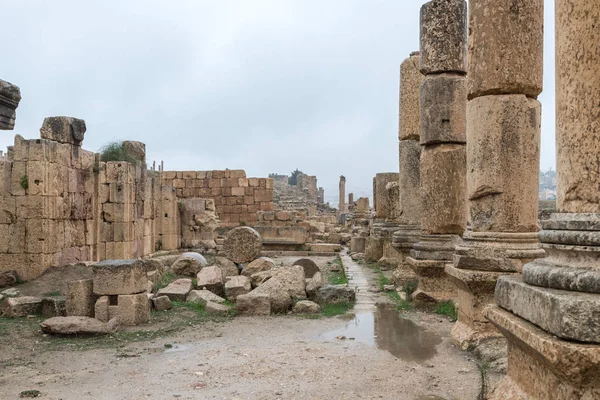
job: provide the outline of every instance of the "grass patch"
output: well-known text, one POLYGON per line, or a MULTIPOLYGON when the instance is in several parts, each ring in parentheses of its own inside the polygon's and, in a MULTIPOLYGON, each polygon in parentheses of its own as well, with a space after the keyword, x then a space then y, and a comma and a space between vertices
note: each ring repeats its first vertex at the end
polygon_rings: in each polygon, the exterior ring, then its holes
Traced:
POLYGON ((378 263, 375 262, 367 264, 368 267, 372 269, 378 274, 379 288, 384 294, 389 297, 396 307, 397 311, 403 311, 412 310, 414 307, 413 303, 410 301, 412 292, 416 289, 416 285, 408 284, 403 287, 401 291, 405 293, 404 298, 399 294, 397 290, 385 291, 383 287, 390 284, 389 278, 386 277, 378 263))
POLYGON ((344 314, 350 310, 354 307, 354 303, 350 302, 343 302, 339 303, 324 304, 322 307, 321 315, 325 317, 332 317, 344 314))
POLYGON ((330 268, 327 279, 329 283, 333 285, 346 284, 348 283, 348 281, 343 264, 341 259, 338 255, 332 263, 333 264, 337 264, 339 271, 332 271, 330 268))
POLYGON ((109 161, 121 161, 128 162, 134 165, 139 162, 135 157, 135 156, 126 151, 122 143, 123 142, 115 141, 107 144, 100 149, 100 161, 106 162, 109 161))
POLYGON ((52 290, 54 291, 47 292, 42 295, 44 297, 57 297, 62 296, 61 292, 58 290, 52 290))
POLYGON ((435 310, 436 314, 448 316, 452 321, 453 322, 457 320, 457 312, 455 304, 451 301, 447 301, 438 304, 435 310))
POLYGON ((157 282, 155 286, 156 290, 159 290, 167 286, 171 283, 176 279, 176 275, 172 272, 169 271, 157 282))

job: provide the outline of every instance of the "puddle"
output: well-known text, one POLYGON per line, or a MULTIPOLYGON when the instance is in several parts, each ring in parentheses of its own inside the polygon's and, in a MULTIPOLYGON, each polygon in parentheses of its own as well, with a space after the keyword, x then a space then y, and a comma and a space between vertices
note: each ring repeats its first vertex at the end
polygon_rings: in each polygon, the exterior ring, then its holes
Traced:
POLYGON ((344 328, 321 334, 320 338, 326 340, 335 340, 339 336, 344 336, 348 339, 368 344, 389 352, 397 357, 407 361, 423 362, 431 358, 437 353, 436 347, 441 341, 441 337, 437 334, 426 330, 408 319, 400 317, 396 310, 388 305, 379 304, 374 311, 366 311, 348 315, 350 319, 344 328))

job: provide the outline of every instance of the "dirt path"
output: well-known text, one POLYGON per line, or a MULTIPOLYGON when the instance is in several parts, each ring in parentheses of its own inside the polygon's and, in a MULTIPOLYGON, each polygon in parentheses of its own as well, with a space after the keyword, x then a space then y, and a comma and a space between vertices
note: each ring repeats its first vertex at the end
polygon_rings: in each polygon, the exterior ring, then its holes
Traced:
POLYGON ((374 273, 343 257, 352 285, 359 285, 359 304, 354 313, 335 318, 308 319, 294 316, 256 317, 238 317, 230 321, 193 326, 173 335, 145 342, 125 343, 121 347, 75 351, 51 351, 36 348, 41 337, 37 332, 21 350, 11 353, 15 363, 5 362, 0 374, 0 399, 16 399, 22 390, 37 389, 42 393, 43 399, 323 399, 476 399, 480 388, 479 370, 469 356, 450 345, 449 334, 452 324, 443 317, 412 312, 409 319, 398 318, 398 313, 386 307, 374 305, 380 295, 369 292, 374 273))

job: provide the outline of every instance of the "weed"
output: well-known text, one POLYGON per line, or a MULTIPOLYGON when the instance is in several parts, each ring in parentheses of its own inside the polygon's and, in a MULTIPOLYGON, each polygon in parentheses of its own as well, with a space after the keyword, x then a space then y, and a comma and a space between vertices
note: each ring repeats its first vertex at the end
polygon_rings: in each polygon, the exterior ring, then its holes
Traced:
POLYGON ((448 316, 452 321, 453 322, 457 320, 457 311, 455 306, 453 302, 451 301, 447 301, 438 304, 435 310, 436 314, 448 316))
POLYGON ((350 302, 343 302, 339 303, 324 304, 322 307, 321 315, 325 317, 332 317, 344 314, 345 313, 353 308, 354 304, 350 302))
POLYGON ((27 175, 23 175, 21 178, 20 182, 20 186, 25 190, 29 189, 28 188, 28 177, 27 175))
POLYGON ((52 290, 54 291, 47 292, 42 295, 44 297, 55 297, 62 296, 61 292, 58 290, 52 290))
POLYGON ((19 397, 22 398, 35 398, 41 396, 41 395, 40 391, 36 390, 26 390, 21 392, 20 391, 19 397))
POLYGON ((173 344, 169 343, 165 343, 164 346, 164 348, 169 349, 173 348, 173 344))
POLYGON ((111 161, 122 161, 130 163, 134 165, 139 162, 135 157, 135 156, 127 152, 123 146, 122 142, 116 141, 107 144, 100 149, 100 160, 104 162, 111 161))
POLYGON ((348 280, 345 274, 345 270, 341 259, 339 256, 330 264, 337 264, 339 271, 335 271, 329 270, 328 279, 329 283, 333 285, 343 284, 347 284, 348 280))
POLYGON ((164 275, 156 285, 156 290, 159 290, 167 286, 176 279, 176 275, 171 272, 169 272, 164 275))

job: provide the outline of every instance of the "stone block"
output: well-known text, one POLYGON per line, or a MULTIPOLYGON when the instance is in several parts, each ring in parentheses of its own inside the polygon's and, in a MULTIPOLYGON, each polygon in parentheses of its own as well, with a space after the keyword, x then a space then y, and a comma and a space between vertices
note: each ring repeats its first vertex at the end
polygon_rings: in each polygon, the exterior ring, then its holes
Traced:
POLYGON ((101 296, 96 301, 94 309, 94 318, 95 318, 103 322, 108 322, 110 319, 109 314, 109 310, 110 302, 108 296, 101 296))
POLYGON ((600 308, 600 294, 592 294, 557 290, 532 286, 523 282, 521 277, 503 277, 498 278, 495 294, 496 303, 501 307, 508 310, 551 333, 563 339, 585 342, 600 343, 600 319, 597 312, 600 308))
POLYGON ((311 252, 324 253, 333 253, 341 251, 341 246, 340 244, 318 243, 310 243, 309 245, 308 243, 311 252))
POLYGON ((470 2, 469 9, 469 37, 468 42, 469 60, 468 65, 469 99, 492 94, 522 94, 535 99, 541 92, 543 81, 543 25, 544 21, 543 0, 522 0, 517 3, 509 5, 495 0, 479 0, 470 2))
POLYGON ((466 149, 464 145, 458 144, 442 144, 435 146, 430 146, 423 148, 421 155, 420 175, 422 210, 428 210, 421 215, 421 228, 425 234, 462 234, 466 227, 466 217, 467 213, 465 196, 466 188, 466 149))
POLYGON ((8 318, 24 317, 30 315, 36 315, 41 314, 42 308, 42 299, 37 297, 27 296, 9 298, 2 302, 0 310, 0 314, 5 317, 8 318))
POLYGON ((183 302, 186 301, 186 298, 193 288, 192 280, 187 278, 178 279, 168 285, 164 288, 157 291, 157 296, 163 295, 168 296, 171 301, 183 302))
POLYGON ((505 95, 501 96, 485 96, 469 101, 467 108, 467 154, 469 172, 467 186, 471 227, 473 231, 518 232, 534 232, 538 230, 539 150, 540 142, 541 106, 538 101, 530 99, 523 95, 505 95))
POLYGON ((227 233, 224 245, 224 252, 229 259, 237 263, 244 263, 252 261, 259 255, 262 248, 262 239, 259 233, 255 230, 249 227, 239 227, 231 230, 227 233))
POLYGON ((466 73, 467 67, 467 3, 463 0, 435 0, 424 4, 421 8, 420 15, 420 69, 423 74, 430 74, 444 72, 453 72, 466 73))
POLYGON ((16 109, 17 109, 21 99, 21 95, 19 87, 6 81, 0 80, 0 130, 10 130, 14 129, 16 118, 16 109))
POLYGON ((46 117, 40 130, 41 138, 63 143, 74 144, 72 145, 81 146, 86 130, 86 125, 84 120, 70 117, 46 117))
POLYGON ((422 149, 418 140, 401 140, 399 146, 399 156, 400 160, 399 171, 400 209, 399 222, 402 224, 412 225, 420 223, 421 213, 420 186, 420 159, 422 149))
POLYGON ((94 312, 95 298, 93 292, 93 280, 91 279, 72 281, 67 283, 66 310, 67 316, 71 316, 94 317, 94 312))
POLYGON ((420 57, 418 53, 413 53, 411 56, 403 61, 400 68, 400 91, 399 114, 399 138, 401 141, 406 140, 419 140, 420 130, 419 89, 423 76, 419 70, 420 57))
POLYGON ((249 293, 252 289, 250 278, 241 275, 239 276, 233 276, 228 279, 224 286, 225 292, 226 297, 231 301, 235 302, 237 297, 249 293))
POLYGON ((231 311, 230 307, 225 305, 208 301, 205 305, 205 311, 210 314, 225 315, 226 315, 231 311))
POLYGON ((55 317, 47 319, 40 324, 42 332, 49 334, 68 335, 85 335, 106 334, 114 332, 118 327, 118 321, 112 321, 109 323, 104 323, 94 318, 74 316, 69 316, 67 317, 55 317))
POLYGON ((201 290, 194 290, 190 291, 186 298, 186 302, 205 304, 209 301, 215 303, 223 303, 227 300, 205 289, 201 290))
POLYGON ((365 251, 366 243, 367 238, 357 237, 352 237, 350 247, 351 252, 362 253, 366 252, 365 251))
POLYGON ((197 287, 202 289, 206 289, 218 295, 222 295, 224 292, 224 288, 223 275, 221 269, 217 266, 209 266, 203 268, 197 275, 197 287))
POLYGON ((243 315, 270 315, 271 311, 271 305, 270 296, 267 294, 260 294, 251 292, 244 295, 237 296, 235 307, 236 311, 243 315))
POLYGON ((125 295, 118 295, 118 317, 119 321, 122 325, 131 326, 142 324, 147 322, 149 318, 148 298, 146 293, 139 293, 141 294, 125 295))
POLYGON ((134 294, 146 291, 146 284, 147 280, 145 267, 141 260, 105 260, 93 265, 93 290, 96 295, 107 295, 134 294))
POLYGON ((152 298, 152 303, 154 308, 158 311, 164 311, 168 310, 172 308, 172 304, 171 301, 168 296, 160 296, 152 298))
POLYGON ((423 79, 420 89, 420 145, 428 145, 442 143, 466 143, 467 80, 464 76, 449 74, 427 76, 423 79))
POLYGON ((56 297, 47 297, 42 299, 41 310, 41 314, 43 318, 49 318, 62 316, 66 316, 66 301, 65 297, 58 296, 56 297))

